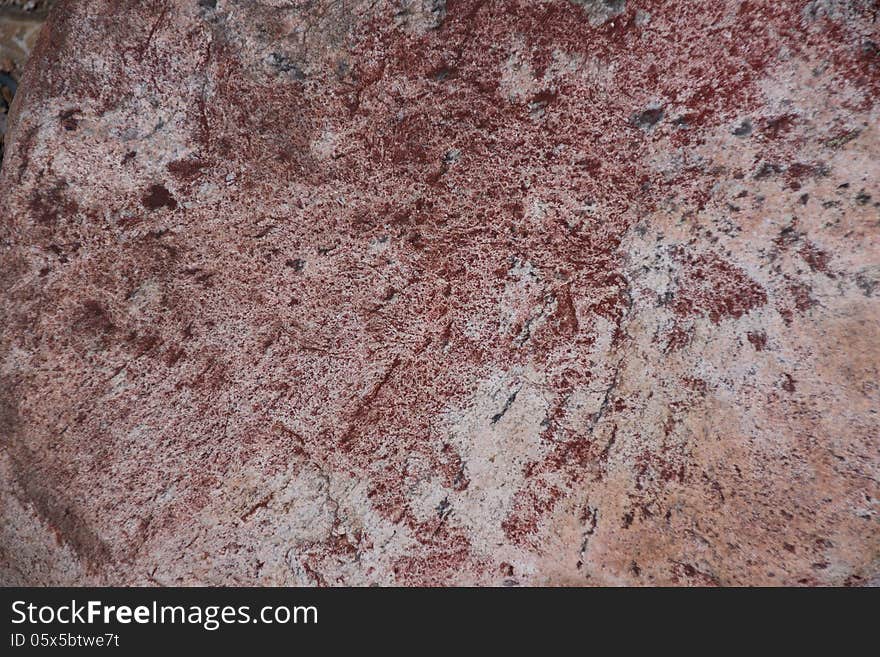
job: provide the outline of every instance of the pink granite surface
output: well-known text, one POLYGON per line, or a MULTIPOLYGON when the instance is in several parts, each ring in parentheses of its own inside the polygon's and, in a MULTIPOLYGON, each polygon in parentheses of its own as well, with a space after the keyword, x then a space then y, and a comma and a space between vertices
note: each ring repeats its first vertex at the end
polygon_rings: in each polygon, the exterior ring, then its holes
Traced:
POLYGON ((636 0, 156 1, 62 0, 51 13, 12 109, 0 191, 0 577, 3 584, 611 585, 880 584, 880 131, 880 24, 875 3, 864 0, 636 0))

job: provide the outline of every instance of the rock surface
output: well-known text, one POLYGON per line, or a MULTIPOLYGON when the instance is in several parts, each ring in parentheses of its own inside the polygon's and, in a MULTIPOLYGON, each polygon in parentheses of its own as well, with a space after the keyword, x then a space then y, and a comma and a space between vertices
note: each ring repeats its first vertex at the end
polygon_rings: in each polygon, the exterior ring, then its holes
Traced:
POLYGON ((152 1, 66 0, 54 7, 12 108, 0 198, 0 583, 23 584, 609 585, 876 584, 880 581, 880 376, 880 104, 877 8, 866 0, 682 2, 647 0, 152 1))

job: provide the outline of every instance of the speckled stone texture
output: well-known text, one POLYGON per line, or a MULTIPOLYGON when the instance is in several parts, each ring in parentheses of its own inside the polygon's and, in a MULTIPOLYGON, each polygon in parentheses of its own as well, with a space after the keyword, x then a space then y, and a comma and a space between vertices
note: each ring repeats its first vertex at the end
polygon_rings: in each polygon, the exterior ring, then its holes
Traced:
POLYGON ((66 0, 55 6, 14 103, 0 192, 0 579, 4 584, 627 585, 880 584, 880 209, 880 25, 876 3, 865 0, 666 1, 656 0, 152 1, 66 0))

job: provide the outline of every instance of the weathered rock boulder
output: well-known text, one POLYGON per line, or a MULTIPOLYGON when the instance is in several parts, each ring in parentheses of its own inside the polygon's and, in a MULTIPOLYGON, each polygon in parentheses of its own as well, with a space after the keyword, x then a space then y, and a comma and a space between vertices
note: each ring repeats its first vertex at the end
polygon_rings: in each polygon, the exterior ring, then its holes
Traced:
POLYGON ((12 107, 0 191, 0 574, 5 584, 690 584, 864 584, 878 581, 880 470, 880 170, 878 25, 872 3, 855 0, 794 1, 407 0, 294 2, 275 0, 67 0, 55 5, 12 107))

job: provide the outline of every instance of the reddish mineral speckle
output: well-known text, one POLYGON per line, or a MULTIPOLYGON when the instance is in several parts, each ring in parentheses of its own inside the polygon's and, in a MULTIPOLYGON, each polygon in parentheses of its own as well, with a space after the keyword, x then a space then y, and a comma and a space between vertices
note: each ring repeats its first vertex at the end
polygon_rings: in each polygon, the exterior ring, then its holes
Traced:
POLYGON ((62 0, 53 11, 13 106, 0 188, 0 582, 22 584, 591 585, 875 584, 880 576, 880 387, 880 250, 879 27, 869 3, 830 1, 391 0, 352 2, 62 0))

